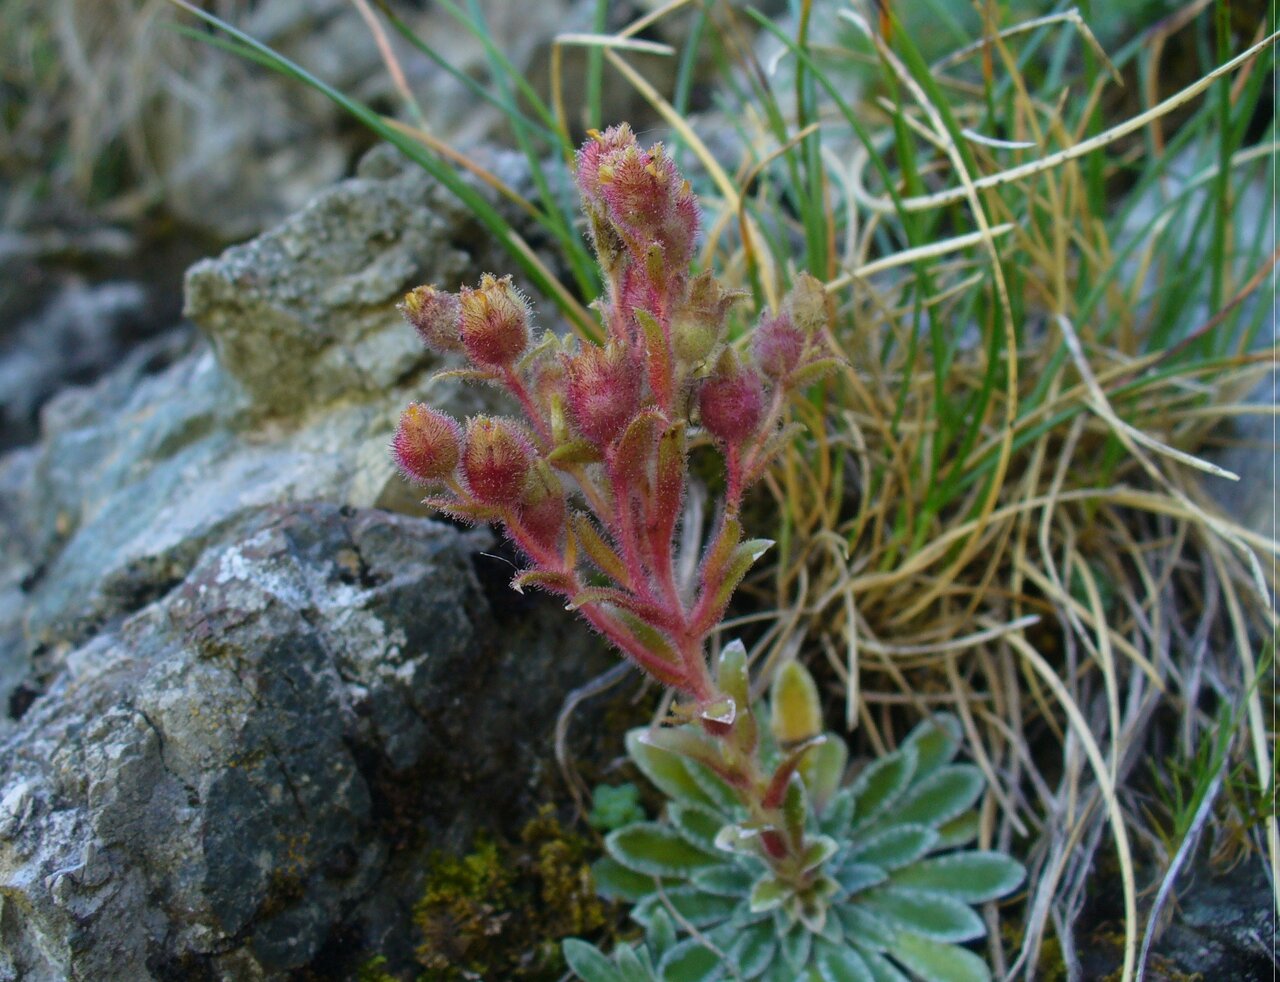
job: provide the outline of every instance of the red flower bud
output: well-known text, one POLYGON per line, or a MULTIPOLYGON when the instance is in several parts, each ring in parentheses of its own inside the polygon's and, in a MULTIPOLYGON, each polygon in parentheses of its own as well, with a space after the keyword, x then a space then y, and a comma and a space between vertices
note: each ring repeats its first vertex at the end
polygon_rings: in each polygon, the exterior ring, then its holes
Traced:
POLYGON ((699 393, 699 404, 702 426, 715 437, 728 444, 740 444, 755 434, 760 424, 764 409, 764 389, 759 375, 752 369, 739 367, 733 357, 723 358, 715 374, 704 381, 699 393))
POLYGON ((582 434, 602 448, 607 446, 637 412, 641 396, 642 370, 628 357, 626 348, 612 342, 603 348, 587 345, 566 363, 569 379, 567 394, 569 411, 574 424, 582 434))
POLYGON ((538 460, 530 469, 519 504, 519 522, 539 545, 552 550, 557 546, 564 528, 566 510, 564 489, 550 465, 545 460, 538 460))
POLYGON ((462 469, 467 485, 474 497, 483 503, 514 505, 523 491, 524 485, 535 457, 531 442, 508 420, 478 415, 470 420, 467 427, 465 447, 462 454, 462 469))
POLYGON ((463 288, 459 293, 461 341, 472 360, 483 367, 504 368, 515 362, 529 345, 529 304, 512 283, 510 275, 499 279, 485 273, 477 289, 463 288))
POLYGON ((457 422, 450 417, 419 403, 411 403, 402 413, 391 447, 393 457, 398 468, 407 479, 419 483, 439 481, 451 475, 457 466, 460 454, 461 432, 457 422))
POLYGON ((752 341, 756 362, 765 376, 775 381, 785 378, 798 367, 804 354, 806 336, 794 323, 785 311, 776 316, 765 315, 755 330, 752 341))
POLYGON ((459 335, 460 321, 460 305, 457 295, 440 291, 431 286, 419 286, 405 296, 398 308, 407 321, 413 326, 426 347, 439 353, 463 351, 463 346, 459 335))
POLYGON ((610 217, 633 252, 640 257, 654 242, 661 248, 664 262, 668 268, 683 273, 692 257, 698 222, 697 206, 689 183, 682 178, 660 143, 645 151, 633 144, 602 156, 597 168, 598 183, 610 217))
POLYGON ((581 194, 588 203, 603 203, 600 173, 601 164, 617 152, 636 145, 635 135, 628 123, 608 128, 603 134, 591 131, 590 138, 577 153, 577 180, 581 194))

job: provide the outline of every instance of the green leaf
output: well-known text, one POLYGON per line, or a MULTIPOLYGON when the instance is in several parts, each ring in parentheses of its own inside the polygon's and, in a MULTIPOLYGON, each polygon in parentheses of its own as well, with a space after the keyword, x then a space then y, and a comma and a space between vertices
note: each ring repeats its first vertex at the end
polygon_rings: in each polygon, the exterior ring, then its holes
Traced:
POLYGON ((668 807, 667 816, 673 828, 689 843, 714 855, 718 852, 715 843, 716 835, 724 824, 723 818, 716 812, 702 807, 672 802, 668 807))
POLYGON ((567 964, 571 971, 584 982, 627 982, 621 972, 594 946, 577 938, 568 938, 563 941, 562 950, 567 964))
POLYGON ((856 863, 846 859, 834 871, 833 876, 847 894, 851 896, 885 881, 888 875, 881 867, 867 864, 856 863))
POLYGON ((825 813, 820 818, 820 825, 823 832, 835 838, 839 841, 847 838, 854 813, 855 801, 852 789, 846 788, 836 793, 829 803, 825 813))
POLYGON ((605 844, 610 855, 625 867, 639 873, 655 876, 687 877, 693 870, 720 863, 719 858, 693 846, 668 826, 650 822, 634 824, 612 832, 606 837, 605 844))
POLYGON ((986 963, 974 953, 957 945, 944 943, 910 934, 903 934, 899 938, 892 955, 908 969, 928 982, 990 982, 992 976, 986 963))
POLYGON ((671 800, 715 807, 716 803, 701 787, 684 764, 684 760, 678 755, 645 742, 640 738, 648 732, 646 727, 629 731, 625 740, 628 754, 647 778, 671 800))
POLYGON ((854 949, 848 946, 837 946, 821 941, 815 945, 814 963, 822 982, 874 982, 874 978, 865 962, 854 949))
POLYGON ((573 590, 575 585, 573 578, 565 574, 549 570, 525 570, 512 579, 510 587, 518 593, 523 594, 525 586, 536 586, 553 593, 565 594, 573 590))
POLYGON ((914 746, 917 754, 916 781, 922 779, 953 759, 959 749, 963 731, 958 720, 950 714, 939 714, 918 725, 904 741, 904 745, 914 746))
POLYGON ((1001 853, 990 851, 971 851, 926 859, 895 873, 890 880, 895 886, 921 888, 942 893, 969 904, 982 903, 1008 894, 1022 882, 1026 872, 1020 863, 1001 853))
POLYGON ((623 945, 614 951, 614 958, 625 982, 652 982, 652 974, 646 969, 633 948, 629 945, 623 945))
POLYGON ((659 958, 676 943, 676 932, 673 920, 665 909, 660 909, 653 912, 646 930, 646 942, 655 957, 659 958))
POLYGON ((783 959, 791 968, 798 972, 804 968, 809 959, 812 947, 813 939, 812 933, 802 925, 797 924, 781 938, 780 948, 783 959))
POLYGON ((912 863, 927 853, 937 843, 938 835, 934 829, 923 825, 896 825, 867 839, 851 852, 849 859, 854 862, 871 864, 891 871, 912 863))
POLYGON ((915 746, 905 746, 899 750, 872 763, 861 773, 851 786, 850 791, 855 803, 854 818, 861 827, 890 806, 907 789, 915 770, 917 759, 915 746))
POLYGON ((753 979, 765 971, 773 960, 777 949, 775 933, 771 922, 761 922, 740 932, 736 940, 727 953, 740 976, 745 979, 753 979))
POLYGON ((682 885, 664 890, 661 894, 655 893, 644 899, 633 908, 630 915, 632 919, 646 928, 657 912, 667 913, 668 905, 676 916, 698 928, 703 928, 726 921, 736 912, 742 898, 727 898, 705 893, 692 886, 682 885))
POLYGON ((683 763, 687 773, 715 809, 728 820, 738 809, 738 800, 732 789, 708 768, 691 759, 683 758, 683 763))
POLYGON ((849 940, 862 948, 874 951, 883 951, 889 949, 895 941, 897 933, 892 926, 860 905, 847 904, 838 907, 838 914, 844 926, 846 936, 849 940))
POLYGON ((960 764, 945 767, 935 772, 923 781, 915 784, 905 796, 895 804, 892 817, 894 824, 924 824, 937 826, 949 821, 973 806, 982 790, 984 781, 981 771, 976 766, 960 764))
POLYGON ((891 887, 880 887, 866 894, 863 902, 868 909, 904 930, 941 942, 957 942, 971 940, 985 935, 985 925, 979 916, 966 904, 942 894, 891 887))
POLYGON ((666 953, 659 966, 659 973, 664 982, 712 982, 723 977, 723 965, 719 954, 707 948, 699 941, 691 938, 680 943, 666 953))
POLYGON ((939 837, 936 850, 952 849, 965 845, 976 839, 980 830, 980 817, 976 811, 970 810, 943 824, 938 827, 939 837))
POLYGON ((739 865, 726 863, 696 871, 690 878, 691 882, 704 892, 719 896, 737 898, 748 896, 755 881, 756 877, 746 869, 739 865))
POLYGON ((867 950, 860 947, 859 952, 871 972, 875 982, 911 982, 908 978, 901 972, 886 958, 877 952, 867 950))
POLYGON ((806 786, 815 812, 821 815, 826 809, 839 787, 847 761, 848 752, 845 742, 838 734, 829 732, 825 742, 812 747, 801 761, 799 769, 806 786))
POLYGON ((750 910, 757 913, 779 908, 792 894, 791 888, 779 880, 771 876, 765 876, 755 882, 751 890, 749 901, 750 910))
POLYGON ((601 451, 595 444, 585 438, 575 438, 559 445, 547 455, 546 459, 552 466, 563 469, 596 462, 602 459, 601 451))
POLYGON ((575 537, 581 547, 593 564, 603 573, 617 583, 625 584, 630 580, 626 566, 615 550, 605 542, 590 519, 579 511, 571 514, 569 522, 575 537))
POLYGON ((597 893, 607 899, 620 900, 632 903, 637 902, 654 893, 655 885, 653 877, 629 869, 606 855, 592 864, 592 874, 597 893))

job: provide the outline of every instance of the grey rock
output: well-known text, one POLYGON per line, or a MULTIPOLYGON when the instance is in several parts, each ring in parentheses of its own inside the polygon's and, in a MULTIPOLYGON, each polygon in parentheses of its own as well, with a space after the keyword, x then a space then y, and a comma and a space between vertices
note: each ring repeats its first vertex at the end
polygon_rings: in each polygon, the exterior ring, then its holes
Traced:
POLYGON ((42 408, 40 443, 0 458, 0 677, 9 711, 0 722, 0 979, 276 979, 321 961, 338 978, 354 974, 335 951, 411 950, 408 924, 430 851, 464 849, 477 826, 498 824, 512 832, 532 810, 550 751, 552 722, 566 691, 587 679, 602 648, 560 612, 531 604, 506 588, 511 571, 487 531, 462 532, 423 517, 415 491, 395 475, 386 450, 400 408, 422 397, 459 415, 492 407, 492 393, 424 382, 431 364, 390 305, 399 289, 433 277, 450 287, 509 265, 427 181, 384 152, 281 229, 192 273, 190 302, 214 340, 190 331, 154 341, 91 386, 63 391, 42 408))
POLYGON ((554 716, 565 691, 585 678, 593 644, 553 610, 501 624, 472 571, 472 554, 488 542, 487 533, 462 533, 430 520, 320 504, 258 509, 237 535, 207 547, 178 587, 68 654, 64 670, 0 748, 0 948, 8 952, 10 977, 35 980, 187 977, 273 978, 311 962, 337 927, 372 937, 384 931, 387 904, 406 911, 416 897, 426 850, 462 846, 478 824, 530 811, 529 776, 548 747, 554 716))

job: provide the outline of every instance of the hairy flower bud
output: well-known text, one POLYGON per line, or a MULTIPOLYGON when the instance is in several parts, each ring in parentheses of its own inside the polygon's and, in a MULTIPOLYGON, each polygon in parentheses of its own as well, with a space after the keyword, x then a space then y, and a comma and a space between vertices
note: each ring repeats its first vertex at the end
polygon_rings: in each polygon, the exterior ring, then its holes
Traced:
POLYGON ((459 352, 464 349, 459 333, 461 311, 457 295, 437 290, 434 286, 419 286, 407 294, 398 308, 407 321, 411 324, 426 347, 439 353, 459 352))
POLYGON ((606 447, 637 412, 641 395, 642 371, 627 355, 627 351, 620 343, 610 342, 605 348, 586 344, 577 355, 567 361, 568 385, 568 407, 573 423, 582 434, 600 447, 606 447))
POLYGON ((756 362, 763 374, 774 381, 784 379, 799 366, 805 350, 806 336, 794 323, 790 315, 784 311, 776 316, 765 315, 753 333, 752 342, 756 362))
POLYGON ((519 505, 519 522, 538 544, 546 548, 555 548, 564 529, 566 510, 566 498, 564 489, 550 465, 544 460, 538 459, 528 473, 519 505))
POLYGON ((411 403, 402 413, 390 448, 397 467, 406 478, 417 483, 426 483, 442 480, 454 472, 460 458, 461 431, 457 422, 447 415, 419 403, 411 403))
POLYGON ((534 452, 528 439, 508 420, 478 415, 468 422, 465 446, 462 453, 462 470, 468 487, 476 499, 486 504, 515 504, 521 494, 534 459, 534 452))
POLYGON ((762 420, 764 409, 764 389, 759 374, 752 369, 739 366, 731 352, 725 352, 714 374, 704 381, 699 392, 699 407, 703 427, 716 438, 728 444, 741 444, 755 434, 762 420))
POLYGON ((704 271, 690 282, 685 300, 674 316, 672 331, 673 344, 677 357, 687 365, 697 364, 708 358, 724 337, 727 313, 730 307, 746 294, 738 291, 726 292, 710 271, 704 271))
POLYGON ((823 720, 820 700, 815 682, 805 667, 797 661, 788 661, 780 668, 773 682, 771 697, 771 729, 780 745, 784 747, 806 741, 821 734, 823 729, 823 720))
POLYGON ((828 323, 829 298, 822 282, 808 273, 802 273, 797 276, 792 288, 785 300, 785 307, 789 312, 795 325, 808 335, 821 331, 828 323))
POLYGON ((462 344, 474 362, 488 368, 505 368, 514 363, 528 346, 530 334, 529 325, 530 317, 529 304, 514 286, 509 275, 499 279, 485 273, 477 289, 463 288, 460 292, 460 333, 462 344))

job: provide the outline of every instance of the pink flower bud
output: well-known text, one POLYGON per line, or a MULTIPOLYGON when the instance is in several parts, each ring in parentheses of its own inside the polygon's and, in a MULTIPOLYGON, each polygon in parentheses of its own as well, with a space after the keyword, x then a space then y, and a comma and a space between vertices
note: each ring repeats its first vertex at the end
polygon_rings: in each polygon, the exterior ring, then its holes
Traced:
POLYGON ((603 134, 592 130, 590 138, 577 153, 577 181, 581 194, 588 203, 603 203, 600 172, 601 164, 617 152, 636 145, 635 135, 628 123, 608 128, 603 134))
POLYGON ((600 160, 597 170, 600 193, 608 207, 609 215, 624 240, 637 256, 643 254, 655 242, 661 249, 664 262, 670 269, 683 273, 692 257, 698 222, 697 206, 689 183, 682 178, 660 143, 645 152, 633 144, 609 153, 600 160))
POLYGON ((642 371, 627 354, 627 349, 617 343, 612 342, 603 348, 587 345, 566 364, 569 379, 567 393, 569 411, 574 424, 581 433, 600 447, 606 447, 638 411, 641 393, 642 371))
POLYGON ((398 468, 407 479, 420 484, 442 480, 454 472, 460 457, 461 431, 455 420, 420 403, 411 403, 402 413, 391 447, 393 457, 398 468))
POLYGON ((556 548, 565 525, 566 497, 564 489, 550 465, 545 460, 538 460, 530 469, 519 504, 519 519, 521 524, 538 545, 550 549, 556 548))
POLYGON ((775 381, 785 378, 798 367, 805 352, 806 336, 794 323, 790 315, 784 311, 776 316, 765 315, 755 330, 752 340, 756 363, 765 376, 775 381))
POLYGON ((462 454, 462 470, 468 487, 476 499, 485 504, 501 504, 514 505, 521 494, 535 455, 530 442, 509 420, 478 415, 469 421, 466 433, 466 442, 462 454))
POLYGON ((529 345, 529 304, 512 283, 510 275, 499 279, 485 273, 477 289, 463 288, 459 293, 461 341, 472 360, 483 367, 504 368, 514 363, 529 345))
POLYGON ((752 369, 740 367, 731 356, 722 359, 715 374, 704 381, 699 393, 699 407, 703 427, 716 438, 728 444, 741 444, 756 434, 762 418, 764 409, 764 389, 759 375, 752 369))
POLYGON ((425 346, 439 353, 458 352, 463 350, 460 334, 460 305, 457 295, 437 290, 434 286, 419 286, 407 294, 398 308, 407 321, 414 327, 425 346))

